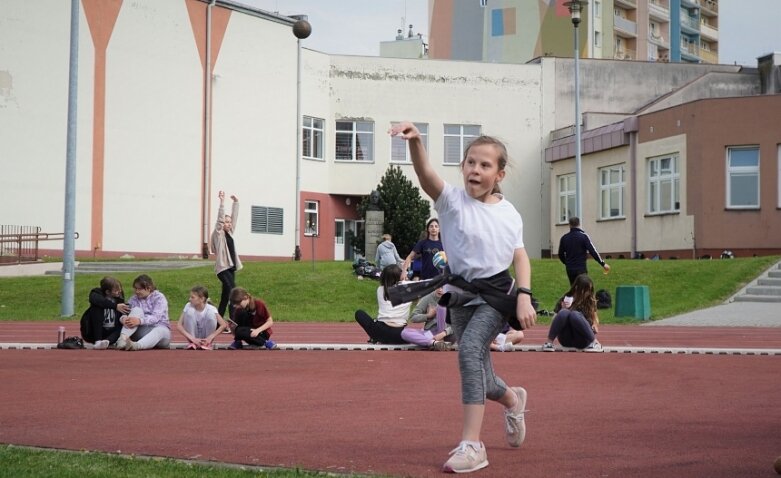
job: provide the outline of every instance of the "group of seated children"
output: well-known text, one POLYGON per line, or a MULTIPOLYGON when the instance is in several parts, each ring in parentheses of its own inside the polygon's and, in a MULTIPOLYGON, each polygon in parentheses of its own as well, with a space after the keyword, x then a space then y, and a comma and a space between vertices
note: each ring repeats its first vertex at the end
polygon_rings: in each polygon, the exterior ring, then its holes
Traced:
MULTIPOLYGON (((167 299, 156 287, 152 279, 145 273, 133 280, 134 294, 126 303, 121 283, 113 277, 104 277, 100 282, 100 287, 92 289, 89 296, 89 307, 82 316, 80 325, 82 337, 86 342, 93 343, 93 349, 141 350, 170 347, 171 333, 167 299)), ((186 350, 212 350, 215 338, 226 329, 232 329, 235 338, 228 348, 234 350, 243 348, 243 342, 254 348, 263 347, 270 349, 279 348, 271 338, 273 319, 264 302, 251 296, 244 288, 236 287, 231 291, 232 328, 219 314, 215 306, 209 302, 208 290, 202 286, 195 286, 190 291, 189 299, 179 318, 177 328, 187 341, 186 350)))
MULTIPOLYGON (((356 310, 355 319, 369 337, 369 343, 396 344, 413 344, 433 350, 452 350, 457 339, 446 321, 447 309, 437 304, 443 293, 442 287, 420 299, 410 315, 411 303, 404 303, 394 306, 390 302, 387 289, 401 283, 402 271, 397 265, 389 265, 383 269, 377 291, 378 314, 375 320, 364 310, 356 310), (407 327, 410 322, 424 324, 422 328, 407 327)), ((597 339, 599 321, 593 283, 587 274, 582 274, 575 279, 571 288, 559 302, 548 333, 548 339, 542 347, 542 351, 554 351, 554 341, 558 340, 562 347, 574 348, 589 352, 603 352, 603 347, 597 339)), ((495 351, 509 351, 524 339, 524 333, 505 324, 505 328, 489 346, 495 351)))

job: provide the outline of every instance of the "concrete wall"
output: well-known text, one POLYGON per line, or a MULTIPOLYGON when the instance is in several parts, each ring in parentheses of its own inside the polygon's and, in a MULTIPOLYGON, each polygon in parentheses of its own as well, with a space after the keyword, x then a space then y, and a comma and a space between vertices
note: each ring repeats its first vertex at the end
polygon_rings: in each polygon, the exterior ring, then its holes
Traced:
MULTIPOLYGON (((579 61, 580 77, 580 104, 582 112, 590 111, 605 113, 633 113, 660 97, 686 85, 708 72, 738 72, 741 67, 735 66, 696 64, 668 64, 628 61, 584 59, 579 61)), ((574 124, 574 59, 557 58, 555 83, 558 87, 555 106, 556 120, 555 129, 574 124)))

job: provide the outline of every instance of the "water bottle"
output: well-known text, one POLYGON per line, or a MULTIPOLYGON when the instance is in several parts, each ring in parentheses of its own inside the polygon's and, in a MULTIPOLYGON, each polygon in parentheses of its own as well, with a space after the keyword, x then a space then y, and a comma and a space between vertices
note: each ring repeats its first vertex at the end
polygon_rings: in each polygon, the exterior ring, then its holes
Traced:
POLYGON ((58 345, 63 343, 65 338, 65 327, 63 326, 59 326, 58 329, 58 337, 57 341, 58 345))

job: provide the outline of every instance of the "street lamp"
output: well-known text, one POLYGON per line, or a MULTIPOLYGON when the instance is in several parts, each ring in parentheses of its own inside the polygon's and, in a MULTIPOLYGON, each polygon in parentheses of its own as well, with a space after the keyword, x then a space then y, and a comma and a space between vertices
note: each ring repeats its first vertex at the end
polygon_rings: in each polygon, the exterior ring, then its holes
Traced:
POLYGON ((575 140, 576 186, 576 216, 582 219, 582 198, 581 175, 581 130, 579 82, 579 25, 581 21, 581 13, 583 9, 583 5, 587 3, 585 0, 572 0, 564 3, 571 15, 571 20, 574 27, 574 54, 575 76, 575 140))
POLYGON ((301 178, 301 147, 302 127, 301 104, 301 40, 310 36, 312 29, 306 15, 297 15, 290 17, 298 19, 292 27, 293 34, 297 39, 297 59, 296 114, 296 177, 295 200, 295 239, 294 260, 298 261, 301 259, 300 236, 301 211, 300 204, 301 178))

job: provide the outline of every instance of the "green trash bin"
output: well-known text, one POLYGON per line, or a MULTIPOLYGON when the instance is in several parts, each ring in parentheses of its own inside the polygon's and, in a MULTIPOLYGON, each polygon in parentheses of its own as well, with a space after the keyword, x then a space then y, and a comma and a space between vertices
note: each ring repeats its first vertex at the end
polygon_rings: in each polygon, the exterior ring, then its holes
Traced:
POLYGON ((632 317, 637 319, 646 320, 650 319, 651 313, 649 290, 648 286, 640 285, 623 285, 616 288, 615 312, 615 317, 632 317))

